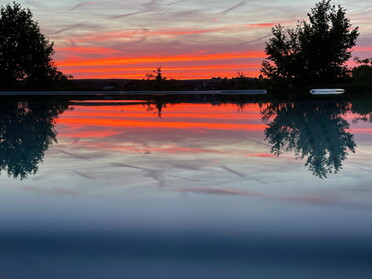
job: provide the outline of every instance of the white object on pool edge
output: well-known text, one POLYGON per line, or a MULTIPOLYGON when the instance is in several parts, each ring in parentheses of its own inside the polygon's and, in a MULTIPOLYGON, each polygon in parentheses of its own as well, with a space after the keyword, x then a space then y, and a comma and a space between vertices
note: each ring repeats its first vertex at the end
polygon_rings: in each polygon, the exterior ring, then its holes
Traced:
POLYGON ((310 90, 310 93, 314 95, 332 94, 342 94, 346 91, 343 89, 314 89, 310 90))

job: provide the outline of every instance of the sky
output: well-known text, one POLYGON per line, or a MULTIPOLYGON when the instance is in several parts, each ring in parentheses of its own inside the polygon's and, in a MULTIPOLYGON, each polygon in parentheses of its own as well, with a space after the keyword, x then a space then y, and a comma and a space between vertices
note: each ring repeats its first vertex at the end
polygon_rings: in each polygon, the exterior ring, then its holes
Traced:
MULTIPOLYGON (((77 78, 132 78, 141 79, 158 67, 162 67, 163 75, 169 78, 186 79, 221 77, 233 77, 243 72, 246 76, 256 77, 259 75, 261 61, 265 58, 264 47, 271 35, 271 28, 279 23, 286 27, 294 27, 297 21, 306 19, 306 15, 317 1, 311 0, 294 1, 282 0, 235 0, 231 1, 219 0, 160 0, 92 1, 70 0, 61 1, 31 0, 33 1, 18 1, 23 6, 31 9, 35 18, 39 23, 42 31, 54 44, 55 54, 54 58, 59 69, 65 74, 70 74, 77 78)), ((339 0, 331 3, 339 4, 345 8, 353 26, 359 26, 360 34, 357 45, 352 55, 363 58, 372 56, 372 1, 339 0)), ((0 4, 5 5, 8 1, 0 0, 0 4)))

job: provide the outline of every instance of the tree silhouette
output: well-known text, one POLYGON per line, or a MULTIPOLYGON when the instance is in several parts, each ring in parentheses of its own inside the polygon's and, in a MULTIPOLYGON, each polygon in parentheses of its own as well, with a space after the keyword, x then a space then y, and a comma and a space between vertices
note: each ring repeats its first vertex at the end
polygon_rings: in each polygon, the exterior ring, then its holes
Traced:
POLYGON ((352 30, 350 20, 345 16, 346 12, 344 8, 331 5, 331 0, 321 0, 308 14, 309 22, 304 21, 298 22, 296 29, 285 29, 280 25, 275 26, 272 30, 273 36, 266 45, 265 51, 268 56, 262 63, 262 67, 261 72, 269 78, 287 82, 304 83, 320 83, 333 81, 347 76, 349 70, 345 63, 351 56, 350 49, 355 46, 358 35, 358 27, 352 30))
POLYGON ((52 57, 54 53, 53 46, 40 31, 38 23, 32 19, 32 12, 28 9, 24 9, 18 4, 13 1, 13 5, 8 4, 0 7, 0 86, 4 88, 10 88, 14 86, 20 81, 24 82, 28 85, 40 86, 53 81, 61 81, 67 79, 56 67, 52 57))
POLYGON ((55 142, 57 133, 54 127, 56 118, 67 108, 67 104, 32 103, 26 102, 15 102, 11 103, 0 103, 0 171, 6 171, 8 175, 17 178, 24 179, 30 174, 34 174, 38 171, 38 166, 43 160, 45 151, 55 142))
POLYGON ((337 173, 342 167, 342 162, 347 158, 348 150, 355 152, 356 145, 352 134, 348 131, 349 127, 349 123, 340 116, 346 112, 347 106, 335 103, 331 103, 327 105, 302 102, 294 103, 280 103, 268 105, 262 112, 262 117, 268 126, 265 130, 266 140, 272 145, 271 152, 277 156, 289 151, 294 152, 296 159, 302 159, 306 158, 305 166, 316 176, 322 178, 326 178, 328 173, 337 173))
POLYGON ((368 58, 360 59, 359 57, 355 57, 354 60, 359 66, 354 67, 352 70, 352 77, 354 81, 360 83, 360 82, 367 83, 371 83, 372 71, 372 58, 368 58))
POLYGON ((156 70, 153 70, 152 73, 148 73, 147 72, 145 81, 146 80, 148 84, 148 89, 153 90, 164 90, 164 86, 167 79, 162 73, 161 67, 157 67, 156 70))

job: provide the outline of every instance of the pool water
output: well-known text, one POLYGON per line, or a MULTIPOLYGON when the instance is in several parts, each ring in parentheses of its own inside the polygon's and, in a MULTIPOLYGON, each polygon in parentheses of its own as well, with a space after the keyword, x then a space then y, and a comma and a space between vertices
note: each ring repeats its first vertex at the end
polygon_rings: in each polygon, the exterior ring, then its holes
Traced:
POLYGON ((1 167, 0 184, 0 278, 370 278, 372 271, 372 101, 320 101, 227 103, 213 102, 170 103, 147 101, 72 100, 60 102, 17 101, 0 103, 0 157, 1 167))

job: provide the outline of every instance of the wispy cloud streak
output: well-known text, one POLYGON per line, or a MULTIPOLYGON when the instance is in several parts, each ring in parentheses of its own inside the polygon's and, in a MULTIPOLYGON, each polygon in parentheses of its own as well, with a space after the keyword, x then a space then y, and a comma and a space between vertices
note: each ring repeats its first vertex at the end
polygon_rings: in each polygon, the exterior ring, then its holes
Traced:
POLYGON ((241 2, 240 2, 233 6, 221 12, 222 15, 226 15, 232 11, 242 7, 247 4, 245 3, 247 2, 243 1, 241 2))
POLYGON ((64 32, 70 30, 84 26, 88 21, 87 20, 85 21, 77 24, 71 25, 69 26, 59 30, 53 33, 52 35, 56 35, 64 32))
POLYGON ((74 10, 78 9, 84 6, 89 5, 95 4, 97 2, 90 1, 86 1, 84 2, 83 2, 79 4, 75 5, 75 6, 68 10, 68 12, 70 12, 74 10))

